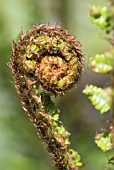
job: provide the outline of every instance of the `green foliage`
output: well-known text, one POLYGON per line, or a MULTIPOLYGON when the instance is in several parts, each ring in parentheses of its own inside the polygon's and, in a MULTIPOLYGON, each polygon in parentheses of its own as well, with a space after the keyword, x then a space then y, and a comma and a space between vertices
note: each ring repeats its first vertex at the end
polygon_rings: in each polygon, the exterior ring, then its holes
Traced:
POLYGON ((111 93, 111 89, 109 88, 104 89, 97 87, 93 85, 86 85, 85 89, 83 91, 84 95, 85 93, 91 101, 95 108, 100 111, 101 115, 102 114, 106 112, 111 108, 111 96, 109 94, 111 93))
POLYGON ((110 132, 102 132, 104 133, 100 133, 96 135, 95 139, 95 143, 96 143, 99 148, 100 146, 100 149, 104 152, 105 152, 112 149, 113 147, 113 145, 110 132))
POLYGON ((94 6, 94 5, 90 7, 90 18, 94 24, 98 25, 101 29, 105 29, 107 32, 111 32, 114 26, 114 7, 110 7, 110 8, 105 6, 101 7, 102 6, 94 6))
MULTIPOLYGON (((84 94, 86 94, 94 106, 96 110, 99 110, 101 114, 102 114, 110 110, 112 110, 112 114, 114 115, 114 109, 113 105, 114 95, 114 73, 113 75, 114 69, 114 47, 112 47, 112 48, 108 50, 101 54, 96 54, 95 57, 90 57, 90 63, 89 65, 90 67, 94 72, 107 74, 110 73, 112 74, 110 74, 112 77, 112 87, 110 87, 103 89, 99 87, 97 87, 91 84, 92 85, 86 85, 85 89, 83 91, 84 94)), ((94 6, 94 5, 90 7, 90 18, 94 24, 98 25, 100 28, 105 30, 107 34, 108 33, 114 31, 114 9, 113 2, 110 1, 110 6, 105 7, 107 6, 102 7, 98 6, 94 6)), ((99 133, 97 134, 95 138, 95 142, 100 149, 104 152, 105 152, 114 148, 114 116, 113 116, 111 121, 109 122, 113 123, 107 128, 110 130, 105 130, 105 132, 99 133)), ((114 39, 113 37, 111 38, 106 38, 110 44, 114 46, 114 39)))
POLYGON ((109 17, 108 14, 107 8, 105 6, 103 7, 97 6, 99 7, 97 7, 93 5, 92 7, 91 5, 90 12, 90 17, 93 22, 94 23, 99 26, 103 29, 107 27, 108 26, 108 22, 107 21, 109 17))
POLYGON ((112 66, 113 62, 113 55, 112 54, 107 52, 106 54, 98 54, 94 56, 96 57, 91 57, 90 60, 90 66, 93 71, 100 73, 108 73, 112 71, 113 69, 113 64, 112 66))
POLYGON ((77 165, 75 166, 82 167, 83 165, 82 161, 81 163, 81 158, 79 154, 75 151, 71 149, 69 149, 68 152, 70 156, 74 163, 75 164, 77 165))

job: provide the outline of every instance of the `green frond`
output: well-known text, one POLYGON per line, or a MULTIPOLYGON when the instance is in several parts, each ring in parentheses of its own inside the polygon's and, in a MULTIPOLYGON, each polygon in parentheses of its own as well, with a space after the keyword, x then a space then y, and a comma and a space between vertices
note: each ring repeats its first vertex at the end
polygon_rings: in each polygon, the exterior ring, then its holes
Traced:
POLYGON ((108 73, 113 70, 113 62, 112 62, 114 59, 113 60, 114 56, 112 54, 107 52, 108 53, 102 54, 98 54, 94 57, 91 57, 90 60, 90 66, 93 71, 100 73, 108 73))
POLYGON ((105 7, 97 6, 94 5, 90 7, 90 19, 91 19, 93 23, 97 25, 103 29, 105 29, 108 25, 107 21, 109 16, 108 15, 107 8, 104 6, 105 7))
POLYGON ((83 91, 84 94, 86 94, 92 103, 96 110, 99 110, 101 114, 102 114, 108 111, 111 107, 111 94, 110 96, 111 92, 111 88, 108 88, 104 89, 91 85, 86 85, 85 89, 83 91))
POLYGON ((109 33, 113 30, 114 24, 114 7, 111 7, 109 8, 105 6, 102 7, 100 6, 91 5, 93 6, 90 6, 90 10, 89 14, 91 21, 102 29, 105 29, 107 33, 109 33))
POLYGON ((75 151, 71 149, 69 149, 68 152, 71 158, 76 165, 76 166, 81 167, 84 165, 81 161, 80 155, 75 151))
POLYGON ((95 138, 95 142, 100 149, 104 152, 105 152, 112 149, 113 148, 113 144, 111 138, 111 134, 108 132, 105 132, 97 134, 95 138))

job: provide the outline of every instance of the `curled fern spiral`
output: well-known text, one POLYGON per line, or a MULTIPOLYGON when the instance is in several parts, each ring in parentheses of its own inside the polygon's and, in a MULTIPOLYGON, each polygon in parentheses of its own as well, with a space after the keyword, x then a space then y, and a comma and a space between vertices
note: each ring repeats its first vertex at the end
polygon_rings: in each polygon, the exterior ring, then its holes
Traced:
POLYGON ((31 120, 37 128, 38 135, 41 137, 45 144, 48 151, 51 153, 54 165, 61 170, 77 170, 80 164, 75 158, 79 157, 78 153, 70 149, 68 151, 69 139, 69 134, 62 124, 59 120, 59 110, 55 106, 51 99, 51 95, 57 96, 63 94, 73 86, 77 81, 80 75, 82 68, 82 60, 83 54, 80 48, 80 44, 74 37, 70 35, 68 31, 62 28, 53 26, 44 25, 40 25, 35 27, 26 33, 21 32, 18 42, 13 44, 11 61, 12 63, 12 70, 16 85, 16 88, 19 94, 24 109, 28 114, 31 120))

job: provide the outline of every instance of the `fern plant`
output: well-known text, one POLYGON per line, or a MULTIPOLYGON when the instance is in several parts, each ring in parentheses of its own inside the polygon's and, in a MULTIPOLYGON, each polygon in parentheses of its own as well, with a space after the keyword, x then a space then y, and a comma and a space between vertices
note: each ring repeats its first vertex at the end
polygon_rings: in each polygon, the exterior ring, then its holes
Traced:
MULTIPOLYGON (((94 23, 100 27, 102 29, 106 31, 106 34, 110 35, 112 37, 106 37, 105 39, 111 44, 111 48, 107 50, 101 54, 97 54, 93 57, 90 57, 90 62, 89 66, 94 72, 98 73, 107 74, 110 76, 111 76, 112 85, 109 87, 103 89, 103 88, 95 86, 91 84, 90 85, 86 85, 85 90, 84 88, 83 93, 87 95, 90 100, 95 108, 97 110, 102 114, 107 113, 105 112, 110 111, 112 114, 109 127, 101 132, 96 134, 95 141, 95 142, 100 149, 104 152, 114 149, 114 6, 113 1, 109 1, 111 2, 106 6, 102 7, 98 6, 94 6, 94 5, 90 7, 90 18, 92 21, 94 23)), ((110 159, 113 160, 113 157, 110 159)))
MULTIPOLYGON (((56 168, 60 170, 78 170, 84 166, 78 153, 78 152, 68 148, 70 144, 69 138, 70 134, 64 127, 62 123, 59 119, 59 115, 60 111, 56 107, 52 100, 51 95, 56 97, 62 95, 74 86, 80 76, 82 69, 83 64, 82 63, 84 54, 81 50, 81 46, 79 42, 74 38, 76 37, 70 35, 68 31, 62 28, 53 26, 45 25, 46 24, 37 26, 25 33, 21 31, 19 39, 17 43, 13 43, 11 63, 12 72, 15 80, 16 88, 20 97, 22 105, 24 109, 27 113, 30 119, 33 123, 37 129, 37 133, 43 141, 48 151, 52 157, 52 161, 56 168)), ((110 37, 106 38, 112 46, 111 48, 103 53, 90 58, 90 63, 89 65, 92 70, 96 72, 110 75, 112 80, 112 86, 104 89, 100 87, 95 86, 91 84, 86 86, 82 93, 86 94, 96 109, 102 114, 110 110, 112 114, 111 122, 109 128, 102 132, 96 134, 95 141, 98 147, 100 147, 103 152, 114 149, 114 36, 110 37)), ((114 11, 113 0, 108 7, 102 7, 90 6, 90 19, 108 34, 114 33, 114 11)), ((113 164, 114 157, 109 159, 108 164, 113 164)))
POLYGON ((17 90, 21 99, 22 104, 25 111, 27 111, 28 115, 30 119, 34 124, 37 129, 37 132, 45 144, 48 151, 52 157, 53 163, 58 169, 62 170, 78 170, 78 168, 84 164, 80 160, 80 155, 72 149, 67 149, 70 143, 69 138, 69 132, 64 128, 63 124, 59 120, 59 110, 55 106, 51 98, 52 95, 56 97, 57 96, 63 94, 73 86, 77 81, 80 75, 82 68, 82 60, 83 54, 80 48, 80 44, 74 37, 70 35, 68 31, 62 28, 52 26, 44 25, 40 25, 35 27, 26 33, 21 32, 18 42, 13 44, 12 61, 12 70, 15 80, 17 90))

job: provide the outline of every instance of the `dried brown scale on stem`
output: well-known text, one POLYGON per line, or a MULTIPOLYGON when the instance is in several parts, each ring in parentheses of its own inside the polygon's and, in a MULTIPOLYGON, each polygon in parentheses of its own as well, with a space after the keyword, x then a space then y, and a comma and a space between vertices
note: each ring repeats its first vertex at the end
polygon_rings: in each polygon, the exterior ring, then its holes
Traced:
POLYGON ((78 154, 74 151, 68 152, 69 139, 69 134, 62 124, 58 119, 59 117, 59 113, 51 99, 49 95, 57 96, 63 94, 73 86, 74 86, 78 79, 80 75, 82 68, 82 60, 83 54, 80 49, 80 43, 64 29, 58 27, 54 27, 46 25, 40 25, 35 27, 31 30, 26 33, 21 32, 18 42, 13 44, 12 55, 12 60, 11 58, 12 66, 12 70, 14 77, 16 85, 17 90, 20 96, 23 107, 26 112, 27 112, 30 119, 34 124, 40 137, 41 137, 45 144, 47 149, 51 155, 53 162, 57 169, 64 170, 78 170, 76 163, 73 155, 78 154))

